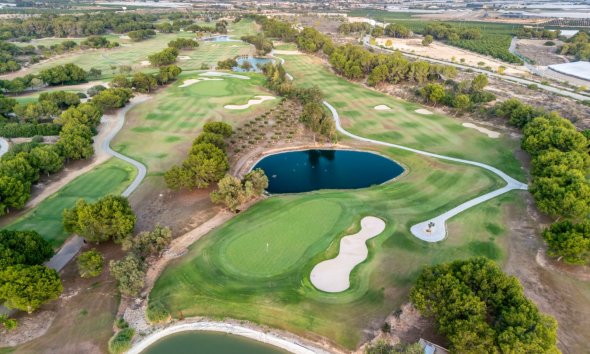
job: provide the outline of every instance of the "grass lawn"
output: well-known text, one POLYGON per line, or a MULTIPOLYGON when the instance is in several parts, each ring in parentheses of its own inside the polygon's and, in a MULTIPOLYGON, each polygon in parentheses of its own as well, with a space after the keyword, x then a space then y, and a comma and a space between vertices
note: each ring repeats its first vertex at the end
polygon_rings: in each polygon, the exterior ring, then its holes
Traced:
POLYGON ((267 101, 244 110, 229 110, 222 107, 228 104, 243 104, 256 95, 269 95, 268 91, 262 88, 264 78, 259 74, 247 74, 251 79, 224 78, 218 81, 202 81, 186 87, 180 87, 185 80, 199 77, 200 72, 182 73, 178 81, 158 94, 152 99, 134 108, 128 113, 125 127, 116 137, 113 144, 114 149, 144 163, 148 168, 148 175, 160 175, 174 164, 184 159, 191 143, 201 130, 204 123, 208 121, 223 121, 233 124, 244 119, 249 119, 258 115, 279 103, 279 99, 267 101))
POLYGON ((348 81, 329 72, 318 58, 305 55, 285 55, 287 71, 294 76, 295 81, 298 85, 309 86, 318 85, 325 94, 325 99, 337 109, 342 120, 343 127, 357 135, 407 146, 431 152, 490 164, 520 180, 524 180, 525 173, 514 154, 519 145, 518 140, 504 137, 493 139, 472 129, 463 127, 459 121, 440 114, 424 115, 414 112, 420 108, 430 108, 413 103, 401 100, 348 81), (373 108, 382 104, 389 106, 392 110, 378 111, 373 108))
MULTIPOLYGON (((362 342, 364 329, 379 327, 386 316, 406 302, 409 289, 423 266, 481 254, 500 262, 507 256, 505 220, 512 210, 525 208, 518 200, 520 192, 512 192, 471 209, 449 221, 449 238, 443 242, 430 244, 417 239, 409 233, 410 226, 446 211, 463 202, 502 186, 504 181, 484 170, 470 166, 445 162, 390 148, 379 147, 377 151, 399 161, 408 171, 401 179, 388 184, 355 191, 321 191, 296 195, 274 196, 259 203, 194 244, 186 255, 169 266, 158 280, 150 296, 150 302, 161 303, 174 317, 203 315, 214 317, 244 319, 312 337, 320 335, 347 349, 354 349, 362 342), (336 256, 340 237, 358 230, 361 218, 368 215, 381 217, 388 223, 382 235, 368 241, 370 257, 353 271, 350 289, 336 295, 315 290, 309 279, 310 270, 319 262, 336 256)), ((439 153, 486 162, 499 167, 518 178, 525 176, 511 150, 517 143, 507 139, 494 140, 461 126, 460 122, 442 115, 423 116, 414 112, 420 105, 402 101, 349 82, 330 73, 313 57, 286 55, 288 71, 294 75, 296 84, 317 85, 325 92, 327 100, 339 110, 346 128, 357 134, 439 153), (391 111, 377 111, 372 108, 380 104, 391 106, 391 111)))
POLYGON ((82 198, 89 201, 94 201, 109 194, 120 194, 135 177, 136 171, 132 166, 118 159, 113 158, 102 164, 91 171, 82 175, 66 185, 56 193, 46 199, 25 215, 6 227, 7 229, 28 230, 35 230, 51 243, 54 248, 60 247, 69 235, 63 228, 62 221, 62 214, 64 209, 73 207, 78 199, 82 198))

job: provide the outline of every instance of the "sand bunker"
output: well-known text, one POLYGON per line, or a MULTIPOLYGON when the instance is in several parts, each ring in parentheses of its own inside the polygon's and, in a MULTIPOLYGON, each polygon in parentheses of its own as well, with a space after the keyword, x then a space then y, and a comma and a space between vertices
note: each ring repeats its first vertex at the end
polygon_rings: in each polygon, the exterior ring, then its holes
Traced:
POLYGON ((228 105, 224 106, 224 108, 232 110, 241 110, 246 109, 253 105, 256 105, 268 100, 272 100, 276 98, 273 96, 254 96, 258 99, 253 99, 249 100, 247 104, 241 105, 228 105))
POLYGON ((141 66, 150 66, 150 62, 146 60, 140 62, 141 66))
POLYGON ((192 58, 188 56, 178 56, 178 59, 182 61, 186 60, 190 60, 192 58))
POLYGON ((131 38, 127 35, 122 35, 118 38, 123 39, 127 40, 131 38))
POLYGON ((386 110, 390 110, 391 108, 389 106, 385 105, 378 105, 373 108, 376 110, 381 111, 386 110))
POLYGON ((501 134, 498 132, 493 131, 476 125, 471 123, 463 123, 462 125, 465 127, 474 129, 478 131, 487 135, 488 137, 493 138, 499 138, 501 134))
POLYGON ((384 231, 386 225, 383 220, 372 216, 366 216, 361 221, 361 228, 359 232, 353 235, 346 236, 341 239, 338 257, 324 261, 318 264, 312 269, 310 277, 312 284, 318 289, 327 292, 335 293, 344 291, 350 287, 350 274, 355 267, 366 259, 368 255, 368 249, 366 245, 366 241, 380 234, 384 231))
POLYGON ((420 114, 427 115, 431 115, 432 113, 431 111, 424 109, 416 109, 415 112, 420 114))
POLYGON ((219 78, 202 78, 198 79, 190 79, 183 81, 183 84, 178 87, 187 87, 196 83, 203 81, 223 81, 223 79, 219 78))
POLYGON ((222 77, 234 78, 241 79, 249 80, 250 78, 247 76, 243 75, 233 74, 223 72, 219 72, 211 71, 210 72, 206 72, 199 75, 199 76, 222 77))

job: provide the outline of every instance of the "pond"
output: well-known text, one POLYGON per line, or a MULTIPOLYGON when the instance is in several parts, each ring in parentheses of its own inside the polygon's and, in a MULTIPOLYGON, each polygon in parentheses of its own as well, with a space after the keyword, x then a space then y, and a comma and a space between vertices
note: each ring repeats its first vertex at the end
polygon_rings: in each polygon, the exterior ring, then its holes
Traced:
POLYGON ((142 354, 167 354, 171 353, 178 354, 209 354, 213 353, 220 354, 232 354, 236 353, 245 354, 284 354, 288 352, 276 347, 238 336, 224 333, 194 331, 196 332, 183 332, 170 335, 158 341, 146 349, 142 354))
POLYGON ((261 72, 261 68, 264 64, 268 63, 272 63, 275 61, 271 58, 257 57, 241 57, 237 59, 238 66, 232 68, 233 71, 238 72, 261 72), (246 68, 244 67, 244 63, 248 63, 246 68))
POLYGON ((354 189, 363 188, 384 183, 402 174, 404 170, 399 164, 383 156, 371 152, 342 150, 304 150, 279 153, 265 157, 258 162, 253 168, 260 168, 264 170, 269 180, 269 186, 266 190, 270 193, 297 193, 325 189, 354 189))

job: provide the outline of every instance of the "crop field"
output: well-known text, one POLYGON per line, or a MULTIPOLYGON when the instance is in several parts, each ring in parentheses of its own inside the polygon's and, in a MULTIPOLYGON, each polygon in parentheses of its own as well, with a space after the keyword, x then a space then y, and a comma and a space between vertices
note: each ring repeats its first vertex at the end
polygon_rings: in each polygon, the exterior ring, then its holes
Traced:
POLYGON ((323 66, 321 60, 314 57, 303 55, 284 56, 287 71, 292 74, 296 83, 305 86, 317 85, 325 93, 325 99, 337 109, 344 127, 354 133, 366 137, 398 144, 435 153, 482 162, 495 166, 515 178, 523 180, 524 172, 513 152, 519 145, 518 141, 509 138, 491 139, 484 135, 462 126, 460 122, 440 114, 425 115, 417 113, 415 109, 428 108, 417 104, 403 101, 379 92, 365 88, 358 84, 350 82, 331 73, 323 66), (389 106, 390 110, 378 111, 373 108, 381 104, 389 106))
POLYGON ((223 77, 216 81, 202 81, 186 87, 180 87, 185 80, 199 78, 201 72, 183 73, 175 84, 157 95, 151 100, 145 102, 131 110, 128 114, 125 128, 118 134, 113 143, 114 149, 144 163, 148 168, 148 175, 160 175, 172 166, 185 158, 189 145, 196 136, 206 121, 223 121, 233 124, 242 120, 253 118, 277 104, 279 100, 271 100, 244 110, 228 110, 223 107, 229 104, 243 104, 256 95, 269 95, 268 91, 262 88, 265 79, 259 74, 249 74, 250 80, 223 77))
POLYGON ((109 194, 120 194, 135 177, 136 171, 132 166, 118 159, 113 158, 89 172, 82 175, 66 185, 57 192, 42 202, 25 215, 6 227, 7 229, 28 230, 35 230, 50 242, 54 248, 60 247, 69 235, 63 228, 62 221, 62 214, 64 209, 73 207, 77 200, 81 198, 90 201, 94 201, 109 194))

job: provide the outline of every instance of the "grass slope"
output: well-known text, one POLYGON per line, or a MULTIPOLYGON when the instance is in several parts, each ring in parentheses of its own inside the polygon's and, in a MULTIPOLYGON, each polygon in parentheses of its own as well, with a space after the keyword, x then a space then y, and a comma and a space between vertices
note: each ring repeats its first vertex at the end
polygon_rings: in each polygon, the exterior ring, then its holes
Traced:
POLYGON ((7 229, 26 230, 36 230, 56 248, 62 245, 69 235, 63 228, 62 221, 62 214, 64 209, 73 207, 77 200, 81 198, 90 201, 94 201, 108 194, 120 194, 135 177, 136 171, 132 166, 118 159, 113 158, 97 167, 93 170, 78 177, 41 203, 25 215, 6 227, 7 229))

